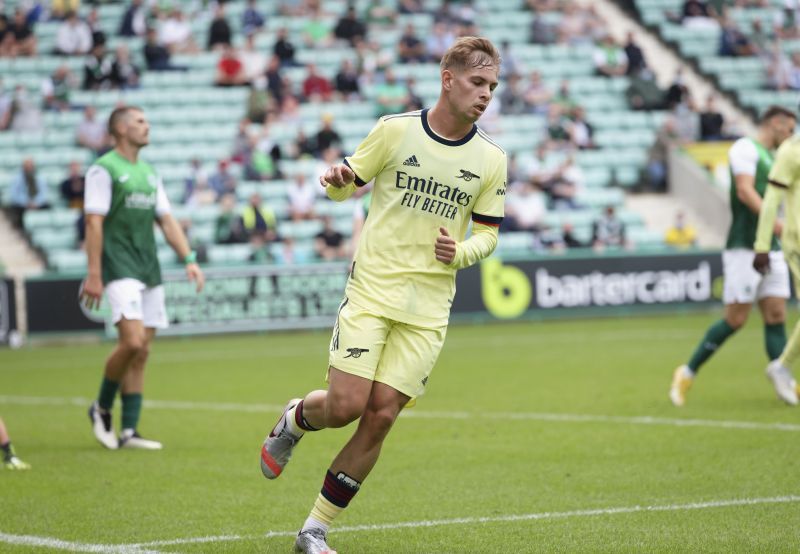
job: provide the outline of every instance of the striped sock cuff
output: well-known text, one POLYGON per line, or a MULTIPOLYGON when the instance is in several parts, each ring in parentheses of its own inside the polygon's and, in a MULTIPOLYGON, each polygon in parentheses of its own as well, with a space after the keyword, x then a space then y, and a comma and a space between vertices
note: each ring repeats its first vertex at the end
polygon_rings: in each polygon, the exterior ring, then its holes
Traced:
POLYGON ((296 426, 305 431, 315 431, 319 430, 309 424, 302 414, 303 408, 304 400, 301 400, 295 408, 294 415, 295 422, 296 426))
POLYGON ((360 489, 361 483, 341 472, 336 476, 329 470, 326 475, 321 491, 321 495, 331 503, 341 508, 345 508, 360 489))

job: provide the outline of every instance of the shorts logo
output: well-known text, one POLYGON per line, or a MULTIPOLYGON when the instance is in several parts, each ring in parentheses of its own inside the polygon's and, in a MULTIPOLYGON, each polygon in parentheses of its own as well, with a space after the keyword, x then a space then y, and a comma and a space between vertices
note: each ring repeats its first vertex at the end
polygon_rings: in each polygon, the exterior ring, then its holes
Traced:
POLYGON ((344 356, 344 358, 358 358, 363 354, 361 353, 369 352, 369 349, 355 348, 349 348, 347 349, 348 355, 344 356))
POLYGON ((455 177, 455 178, 459 178, 464 180, 466 181, 470 181, 474 178, 480 179, 480 176, 477 175, 467 170, 461 169, 460 168, 461 175, 455 177))

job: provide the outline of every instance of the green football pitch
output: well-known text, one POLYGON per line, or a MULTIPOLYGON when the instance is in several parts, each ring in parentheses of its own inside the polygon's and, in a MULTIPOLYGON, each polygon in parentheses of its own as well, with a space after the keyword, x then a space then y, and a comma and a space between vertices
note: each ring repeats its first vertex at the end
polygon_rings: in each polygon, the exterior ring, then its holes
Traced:
MULTIPOLYGON (((330 533, 329 544, 343 553, 570 552, 797 552, 800 548, 800 411, 780 404, 764 374, 765 359, 761 327, 757 316, 704 367, 684 409, 673 408, 666 397, 673 368, 685 360, 716 313, 693 315, 452 327, 423 399, 399 419, 370 478, 330 533)), ((294 534, 310 511, 329 463, 353 427, 305 436, 284 474, 274 482, 263 479, 259 466, 260 444, 288 399, 323 385, 329 333, 316 332, 156 340, 149 365, 141 434, 164 441, 163 452, 105 451, 93 438, 85 410, 98 389, 102 365, 112 343, 30 347, 0 351, 0 409, 20 456, 34 466, 29 473, 0 470, 0 552, 292 552, 294 534)))

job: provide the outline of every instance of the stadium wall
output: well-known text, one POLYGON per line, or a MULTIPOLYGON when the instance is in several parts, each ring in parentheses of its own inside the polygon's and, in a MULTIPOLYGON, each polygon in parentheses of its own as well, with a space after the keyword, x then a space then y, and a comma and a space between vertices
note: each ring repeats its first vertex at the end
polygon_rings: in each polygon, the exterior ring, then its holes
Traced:
MULTIPOLYGON (((722 287, 721 261, 718 251, 643 255, 609 254, 599 256, 586 254, 542 257, 493 257, 458 273, 458 291, 452 309, 452 321, 490 321, 600 316, 658 311, 680 311, 706 307, 718 301, 722 287)), ((329 263, 294 266, 253 266, 226 268, 208 268, 206 290, 199 296, 181 271, 165 271, 164 276, 170 327, 162 335, 182 335, 328 328, 335 319, 347 279, 347 263, 329 263)), ((106 311, 90 312, 80 307, 77 299, 82 275, 27 279, 24 284, 26 331, 32 337, 69 333, 97 332, 115 333, 106 311)), ((3 307, 14 328, 14 302, 7 300, 3 307)), ((3 285, 13 292, 13 281, 3 285)), ((2 298, 13 299, 13 293, 2 298)))

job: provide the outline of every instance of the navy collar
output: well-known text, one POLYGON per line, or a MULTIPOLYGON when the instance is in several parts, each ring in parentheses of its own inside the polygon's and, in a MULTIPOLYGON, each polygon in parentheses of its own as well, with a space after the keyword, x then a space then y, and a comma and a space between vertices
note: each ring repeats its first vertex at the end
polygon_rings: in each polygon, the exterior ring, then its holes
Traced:
POLYGON ((428 120, 428 115, 429 109, 423 109, 421 113, 421 120, 423 128, 429 137, 439 143, 448 146, 459 146, 465 144, 477 133, 478 127, 474 124, 468 133, 460 139, 456 140, 448 140, 436 134, 429 125, 428 120))

